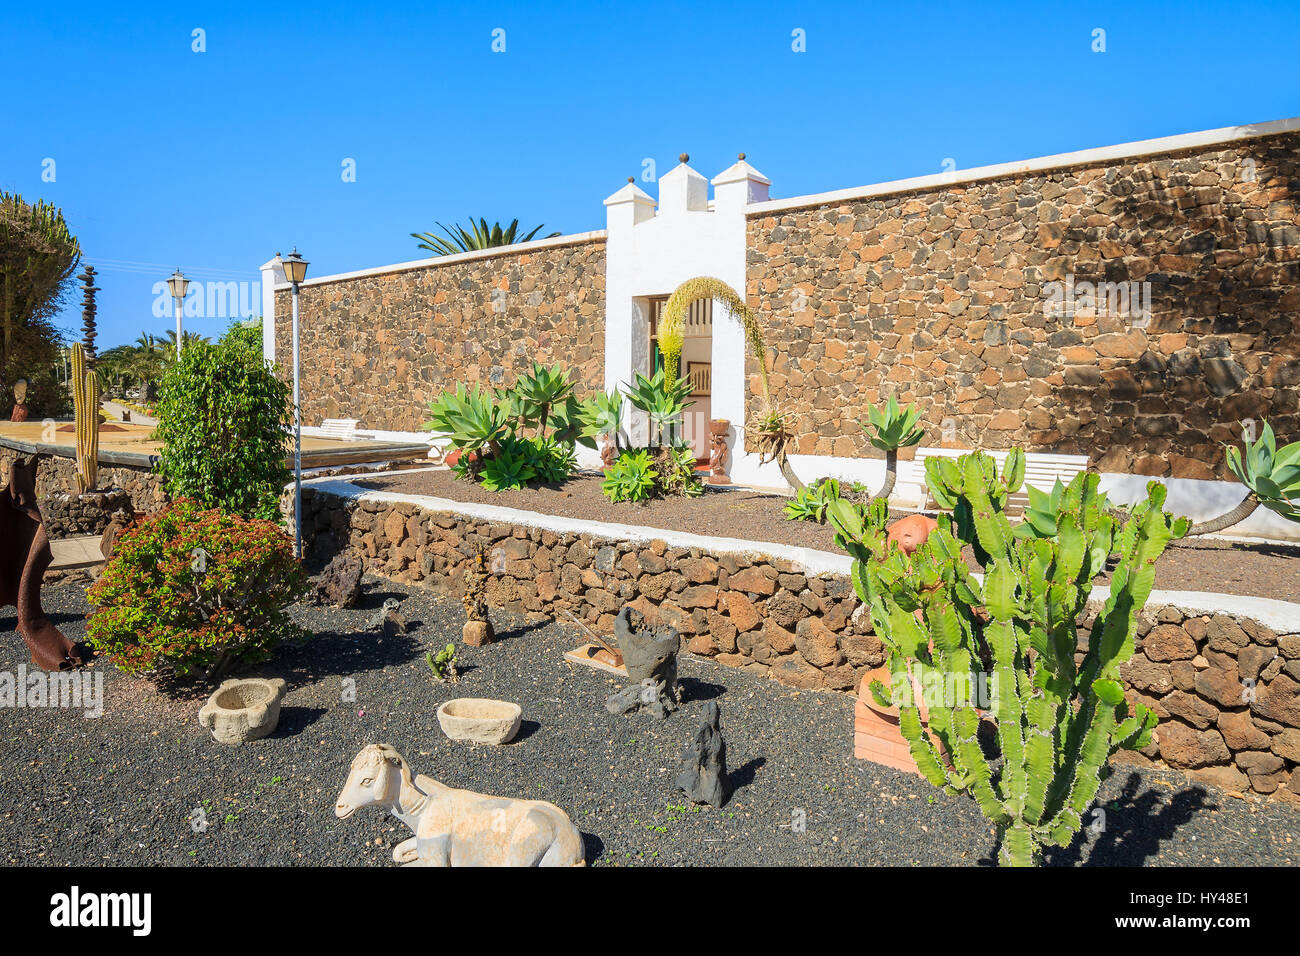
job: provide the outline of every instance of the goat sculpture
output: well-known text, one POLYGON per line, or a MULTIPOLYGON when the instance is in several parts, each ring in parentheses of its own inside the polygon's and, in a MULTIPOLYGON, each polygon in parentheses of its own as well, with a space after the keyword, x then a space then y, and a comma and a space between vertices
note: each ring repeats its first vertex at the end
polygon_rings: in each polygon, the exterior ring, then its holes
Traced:
POLYGON ((403 865, 441 867, 498 866, 535 867, 585 866, 583 837, 564 812, 553 804, 541 801, 494 797, 446 786, 422 774, 413 778, 405 759, 388 744, 370 744, 356 756, 335 807, 335 816, 344 820, 364 806, 384 806, 416 834, 394 847, 393 860, 403 865))

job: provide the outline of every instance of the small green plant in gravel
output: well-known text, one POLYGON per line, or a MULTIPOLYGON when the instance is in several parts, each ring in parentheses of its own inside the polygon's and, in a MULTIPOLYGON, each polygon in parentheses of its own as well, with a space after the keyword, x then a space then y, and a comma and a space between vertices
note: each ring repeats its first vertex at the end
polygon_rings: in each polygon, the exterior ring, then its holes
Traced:
POLYGON ((969 792, 999 834, 1001 864, 1037 865, 1045 843, 1068 847, 1093 802, 1113 752, 1147 746, 1157 719, 1151 709, 1126 701, 1119 669, 1134 653, 1137 618, 1154 584, 1154 565, 1170 541, 1186 533, 1189 521, 1164 513, 1165 488, 1155 481, 1123 525, 1099 504, 1098 475, 1079 474, 1061 495, 1053 537, 1017 538, 1003 512, 1024 478, 1024 455, 1018 449, 1009 454, 1000 476, 992 459, 981 453, 927 461, 927 482, 939 504, 950 511, 911 557, 888 545, 886 503, 878 498, 865 508, 840 500, 829 511, 838 543, 853 556, 851 580, 888 652, 892 696, 876 681, 870 688, 878 703, 900 706, 899 726, 924 777, 948 793, 969 792), (977 736, 981 720, 974 695, 961 689, 992 663, 987 699, 978 702, 996 722, 1000 767, 986 757, 977 736), (1096 617, 1080 663, 1078 626, 1098 574, 1112 553, 1118 556, 1107 601, 1096 617), (912 681, 920 681, 928 707, 928 726, 922 724, 912 681), (985 575, 982 582, 971 574, 962 552, 970 546, 985 575))
POLYGON ((267 659, 280 642, 303 638, 306 633, 289 618, 286 608, 306 592, 308 578, 293 554, 293 540, 275 523, 202 508, 196 501, 182 499, 138 521, 118 537, 114 555, 86 596, 95 608, 86 629, 93 647, 125 672, 215 681, 238 665, 267 659))
POLYGON ((454 681, 458 679, 458 671, 456 663, 456 652, 455 645, 450 643, 435 656, 432 652, 426 652, 425 659, 433 679, 440 682, 454 681))

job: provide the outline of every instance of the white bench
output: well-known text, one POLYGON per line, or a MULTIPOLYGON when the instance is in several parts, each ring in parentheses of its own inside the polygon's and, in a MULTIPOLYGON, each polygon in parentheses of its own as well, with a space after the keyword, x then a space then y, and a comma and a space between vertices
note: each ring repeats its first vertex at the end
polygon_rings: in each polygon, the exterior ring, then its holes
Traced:
MULTIPOLYGON (((1067 485, 1077 475, 1087 469, 1088 456, 1035 453, 1025 454, 1025 475, 1021 489, 1008 500, 1008 511, 1014 513, 1023 510, 1029 501, 1025 486, 1030 486, 1049 493, 1057 480, 1067 485)), ((902 494, 900 503, 912 504, 917 510, 932 510, 937 507, 928 487, 925 470, 925 459, 943 457, 953 459, 972 453, 972 449, 918 447, 912 465, 912 479, 910 483, 920 493, 911 495, 902 494)), ((984 450, 996 463, 1000 473, 1009 452, 984 450)))
POLYGON ((320 428, 320 432, 323 437, 341 441, 352 441, 357 440, 356 429, 359 420, 351 419, 325 419, 320 428))

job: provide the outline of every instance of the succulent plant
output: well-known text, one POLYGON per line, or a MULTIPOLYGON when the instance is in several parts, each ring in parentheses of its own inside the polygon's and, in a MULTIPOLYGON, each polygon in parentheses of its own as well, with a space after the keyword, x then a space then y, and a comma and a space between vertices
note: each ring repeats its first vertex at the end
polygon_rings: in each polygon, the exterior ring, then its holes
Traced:
POLYGON ((661 445, 671 442, 674 430, 681 425, 684 410, 693 403, 688 400, 692 387, 690 381, 672 378, 665 367, 648 377, 638 372, 627 396, 633 406, 647 413, 651 424, 657 430, 658 440, 656 444, 661 445))
POLYGON ((603 435, 610 435, 616 450, 620 450, 620 434, 625 396, 616 388, 612 393, 599 392, 583 401, 577 414, 583 427, 582 436, 593 440, 603 435))
MULTIPOLYGON (((1061 515, 1077 509, 1080 496, 1072 494, 1073 482, 1069 490, 1058 478, 1050 492, 1045 492, 1033 486, 1024 486, 1028 496, 1028 504, 1025 509, 1022 522, 1015 526, 1014 533, 1019 538, 1051 538, 1057 535, 1061 515)), ((1094 480, 1087 482, 1083 490, 1084 495, 1090 496, 1102 513, 1112 510, 1107 495, 1096 488, 1099 483, 1099 476, 1093 475, 1094 480)))
POLYGON ((918 767, 929 782, 950 792, 969 792, 999 833, 1001 864, 1037 865, 1045 844, 1068 846, 1096 796, 1109 757, 1118 749, 1139 749, 1148 743, 1157 718, 1151 710, 1125 700, 1118 668, 1133 655, 1137 618, 1154 584, 1154 564, 1169 543, 1187 532, 1188 521, 1164 513, 1165 488, 1155 481, 1123 525, 1100 505, 1096 475, 1079 474, 1061 494, 1054 536, 1029 538, 1015 535, 1004 513, 1007 498, 1023 481, 1023 453, 1010 453, 1000 476, 992 459, 981 453, 926 462, 934 497, 953 510, 910 557, 887 542, 888 505, 880 498, 863 507, 840 498, 828 511, 839 544, 853 556, 851 580, 886 648, 894 695, 886 699, 880 683, 870 688, 877 701, 899 704, 899 725, 918 767), (977 738, 982 715, 969 695, 926 694, 928 725, 923 724, 912 684, 923 670, 927 687, 957 687, 991 664, 990 701, 982 704, 996 723, 1001 765, 996 770, 977 738), (1077 624, 1088 602, 1093 579, 1111 553, 1119 555, 1106 602, 1096 616, 1081 664, 1076 664, 1077 624), (970 544, 985 572, 982 581, 971 573, 962 554, 970 544))
POLYGON ((1265 421, 1257 441, 1245 441, 1245 455, 1234 446, 1228 446, 1226 453, 1228 467, 1239 480, 1246 485, 1263 506, 1293 521, 1300 521, 1300 508, 1295 503, 1300 497, 1300 442, 1294 442, 1278 450, 1271 426, 1265 421))
POLYGON ((1272 427, 1265 420, 1258 439, 1253 440, 1248 436, 1243 437, 1244 453, 1232 444, 1226 447, 1226 460, 1229 470, 1248 490, 1241 502, 1228 512, 1208 521, 1193 524, 1189 532, 1192 536, 1218 532, 1240 523, 1261 505, 1292 521, 1300 521, 1300 509, 1294 502, 1300 499, 1300 442, 1294 442, 1278 450, 1272 427))
POLYGON ((924 430, 919 427, 920 411, 913 404, 901 409, 895 396, 891 396, 884 408, 868 407, 868 423, 862 426, 868 430, 870 443, 877 448, 886 452, 886 475, 884 483, 876 497, 886 499, 892 492, 896 482, 897 470, 897 452, 900 447, 908 447, 919 443, 924 436, 924 430))
POLYGON ((454 681, 459 677, 455 657, 455 644, 449 644, 435 656, 430 652, 426 652, 425 659, 433 678, 440 681, 454 681))
POLYGON ((76 442, 76 479, 77 493, 82 494, 94 490, 97 484, 98 466, 100 388, 98 378, 93 371, 87 368, 85 347, 79 342, 73 345, 71 351, 71 378, 74 406, 76 442))
POLYGON ((612 502, 645 500, 651 495, 660 474, 655 470, 648 450, 623 452, 607 471, 602 486, 602 491, 612 502))
POLYGON ((514 407, 524 424, 536 428, 539 435, 546 432, 549 417, 552 409, 563 404, 573 393, 574 385, 569 376, 558 364, 548 368, 538 363, 533 363, 531 371, 519 377, 512 391, 515 400, 514 407))
POLYGON ((444 433, 452 445, 463 452, 476 452, 485 447, 493 453, 499 450, 500 441, 510 434, 514 413, 512 403, 474 385, 471 389, 459 383, 454 391, 445 392, 429 405, 429 417, 423 429, 444 433))
POLYGON ((830 505, 841 497, 841 486, 839 481, 833 478, 826 478, 809 486, 797 489, 795 498, 784 506, 785 517, 789 520, 811 520, 820 524, 825 523, 830 505))

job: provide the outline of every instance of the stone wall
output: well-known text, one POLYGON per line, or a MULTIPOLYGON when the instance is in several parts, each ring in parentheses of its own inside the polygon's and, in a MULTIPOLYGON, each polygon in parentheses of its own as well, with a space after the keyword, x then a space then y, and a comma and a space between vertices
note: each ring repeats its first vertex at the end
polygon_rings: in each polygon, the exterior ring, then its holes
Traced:
MULTIPOLYGON (((139 513, 148 513, 156 510, 167 501, 161 478, 146 467, 128 467, 100 464, 98 485, 100 489, 120 488, 129 494, 133 508, 139 513)), ((76 465, 73 459, 59 456, 41 455, 37 472, 37 488, 38 502, 56 495, 65 495, 75 488, 76 465)), ((8 485, 10 469, 14 460, 29 455, 0 445, 0 484, 8 485)))
POLYGON ((765 320, 774 358, 773 393, 793 413, 798 453, 879 457, 856 422, 865 420, 865 407, 893 394, 921 405, 929 445, 940 445, 943 419, 955 420, 955 446, 1087 454, 1094 469, 1196 478, 1224 477, 1222 441, 1240 437, 1242 419, 1267 417, 1281 436, 1300 433, 1300 138, 1289 133, 1167 155, 1061 169, 752 216, 748 222, 747 298, 765 320), (1044 314, 1049 282, 1150 282, 1150 317, 1116 314, 1108 306, 1053 318, 1044 314))
MULTIPOLYGON (((303 286, 300 293, 300 368, 304 423, 317 425, 324 418, 357 418, 363 428, 416 431, 426 419, 428 401, 460 382, 509 386, 519 370, 529 368, 532 362, 558 363, 573 371, 586 390, 604 387, 605 241, 587 239, 576 243, 495 255, 303 286)), ((285 377, 291 368, 291 308, 288 291, 276 292, 276 358, 285 377)))
MULTIPOLYGON (((654 621, 669 624, 683 633, 687 651, 800 688, 853 692, 866 672, 884 662, 885 652, 845 575, 809 573, 790 561, 758 554, 717 553, 671 546, 662 540, 638 542, 480 520, 450 511, 426 511, 413 503, 347 499, 309 487, 304 488, 304 540, 308 555, 324 560, 345 549, 363 556, 369 571, 458 595, 468 558, 482 549, 490 554, 489 605, 519 613, 570 610, 604 635, 612 632, 614 616, 623 604, 633 604, 654 621)), ((1135 657, 1123 669, 1130 697, 1154 707, 1161 720, 1156 741, 1143 752, 1124 755, 1137 763, 1162 761, 1219 785, 1278 796, 1300 802, 1300 635, 1279 636, 1255 621, 1187 614, 1170 606, 1147 608, 1135 657)), ((1092 622, 1081 621, 1081 641, 1092 622)))

